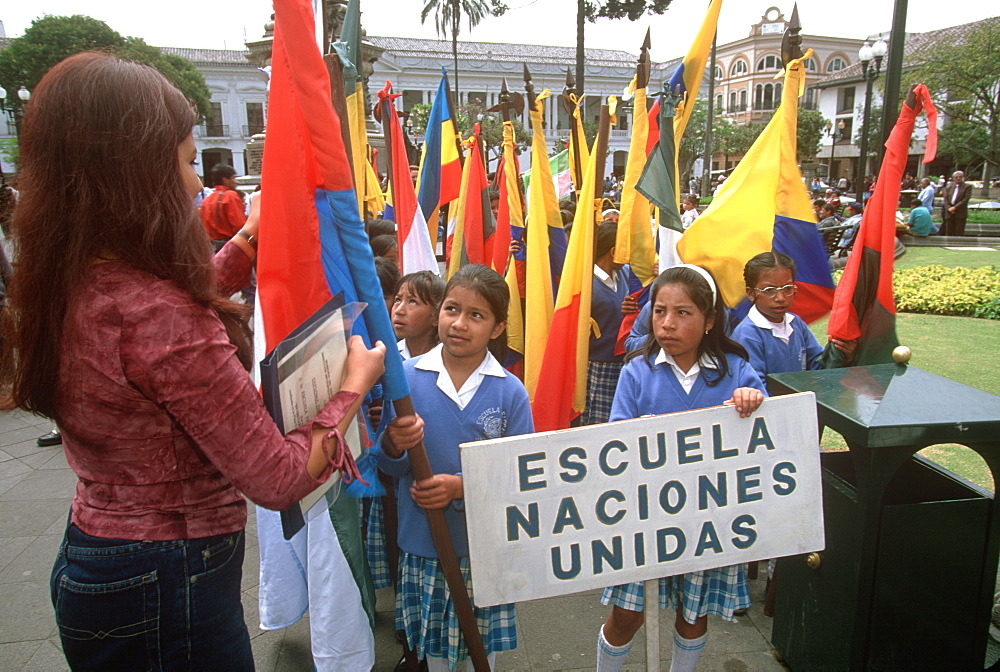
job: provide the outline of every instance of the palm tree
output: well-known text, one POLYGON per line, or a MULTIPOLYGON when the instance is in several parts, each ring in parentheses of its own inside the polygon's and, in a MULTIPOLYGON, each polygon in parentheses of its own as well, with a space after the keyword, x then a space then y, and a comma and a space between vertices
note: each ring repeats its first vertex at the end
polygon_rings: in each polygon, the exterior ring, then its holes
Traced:
POLYGON ((468 20, 470 30, 476 26, 486 15, 499 15, 507 8, 494 0, 427 0, 421 12, 421 23, 425 22, 428 16, 433 12, 437 31, 439 35, 451 34, 454 65, 454 71, 455 99, 459 101, 457 40, 460 30, 460 24, 463 14, 468 20))

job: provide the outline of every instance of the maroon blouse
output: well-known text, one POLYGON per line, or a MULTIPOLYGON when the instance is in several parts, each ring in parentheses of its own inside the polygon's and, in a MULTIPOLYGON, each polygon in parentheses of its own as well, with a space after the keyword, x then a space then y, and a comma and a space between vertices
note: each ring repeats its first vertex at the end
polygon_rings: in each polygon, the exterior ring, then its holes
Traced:
MULTIPOLYGON (((357 395, 343 391, 335 396, 313 421, 283 436, 270 417, 216 314, 173 284, 118 261, 91 266, 79 293, 74 296, 65 320, 59 386, 63 444, 70 465, 79 477, 71 519, 86 533, 99 537, 147 540, 199 538, 243 529, 246 521, 246 505, 241 492, 260 505, 274 509, 285 509, 330 477, 329 466, 318 480, 310 477, 305 468, 311 444, 312 425, 335 427, 357 395)), ((250 262, 242 250, 230 242, 214 257, 219 286, 234 290, 249 283, 250 262)))

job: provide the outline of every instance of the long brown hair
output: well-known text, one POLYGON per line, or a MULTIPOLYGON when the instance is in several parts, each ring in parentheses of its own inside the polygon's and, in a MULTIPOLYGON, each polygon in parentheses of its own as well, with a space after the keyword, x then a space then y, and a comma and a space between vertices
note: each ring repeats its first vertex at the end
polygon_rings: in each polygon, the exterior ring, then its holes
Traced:
POLYGON ((103 257, 120 259, 137 269, 171 281, 218 314, 245 367, 250 363, 252 348, 243 308, 220 295, 215 287, 208 242, 178 168, 178 146, 191 132, 197 116, 187 99, 155 69, 99 53, 81 53, 64 60, 43 76, 25 110, 20 138, 20 197, 14 220, 17 263, 4 319, 4 350, 0 355, 0 374, 17 406, 58 420, 57 393, 63 319, 93 260, 103 257))

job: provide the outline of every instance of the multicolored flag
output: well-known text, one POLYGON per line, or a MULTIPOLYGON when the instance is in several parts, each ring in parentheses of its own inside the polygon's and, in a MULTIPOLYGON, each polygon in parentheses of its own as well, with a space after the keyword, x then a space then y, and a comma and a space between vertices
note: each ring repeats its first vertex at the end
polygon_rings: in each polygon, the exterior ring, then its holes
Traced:
POLYGON ((456 220, 446 276, 450 278, 463 266, 470 264, 491 265, 493 258, 493 239, 496 227, 492 213, 481 138, 481 126, 477 123, 474 127, 474 133, 469 142, 468 153, 463 169, 461 189, 457 204, 456 220))
POLYGON ((348 0, 342 31, 338 41, 334 46, 343 64, 343 74, 351 149, 351 160, 359 211, 364 216, 368 188, 366 172, 367 157, 366 106, 362 79, 359 74, 361 33, 360 18, 360 0, 348 0))
POLYGON ((935 159, 937 140, 937 113, 927 87, 921 84, 917 86, 902 107, 899 117, 885 145, 886 151, 874 191, 864 211, 854 247, 834 295, 833 306, 827 330, 830 337, 847 340, 860 339, 855 357, 855 364, 862 365, 892 362, 892 350, 899 344, 895 329, 896 310, 892 282, 896 226, 896 213, 902 177, 907 163, 910 142, 917 114, 926 110, 928 134, 923 162, 927 163, 935 159))
POLYGON ((681 141, 694 108, 716 32, 718 20, 723 0, 711 0, 702 24, 687 54, 669 80, 669 92, 684 96, 674 117, 674 135, 677 143, 681 141))
POLYGON ((553 312, 555 288, 559 285, 553 278, 561 273, 566 253, 566 237, 551 175, 543 122, 545 100, 551 95, 547 89, 536 96, 530 111, 532 130, 532 176, 528 195, 525 328, 525 386, 532 399, 536 390, 553 312))
POLYGON ((438 233, 438 210, 459 197, 462 175, 462 156, 459 149, 459 138, 450 104, 450 93, 446 70, 442 67, 442 76, 430 112, 426 127, 417 190, 421 210, 428 225, 432 248, 436 245, 438 233))
POLYGON ((439 269, 432 247, 426 221, 418 203, 409 168, 409 162, 401 123, 393 100, 403 94, 392 94, 391 83, 387 81, 385 87, 378 93, 380 116, 388 146, 388 171, 392 192, 392 209, 396 224, 399 249, 400 271, 402 275, 424 270, 439 274, 439 269))
MULTIPOLYGON (((503 151, 498 171, 499 200, 491 266, 499 273, 504 274, 507 267, 512 232, 516 231, 519 241, 523 232, 524 218, 522 196, 519 186, 519 165, 513 122, 505 121, 503 125, 503 151)), ((520 296, 516 291, 511 297, 520 296)), ((511 340, 508 334, 508 343, 511 340)))
POLYGON ((586 167, 568 250, 556 301, 550 330, 532 404, 532 410, 536 432, 568 428, 571 421, 583 412, 586 402, 587 369, 591 328, 591 304, 594 268, 593 254, 599 202, 591 197, 595 192, 598 167, 597 140, 586 167))
POLYGON ((792 257, 796 261, 798 291, 791 309, 809 323, 829 312, 833 295, 833 285, 824 244, 815 224, 816 218, 796 160, 797 104, 805 83, 803 61, 813 53, 809 49, 805 56, 787 63, 782 102, 767 126, 721 188, 708 208, 681 237, 677 248, 684 262, 703 266, 713 273, 727 305, 734 308, 746 300, 743 270, 746 262, 755 255, 772 249, 792 257))
MULTIPOLYGON (((618 228, 614 256, 614 263, 628 264, 629 293, 640 305, 645 303, 643 294, 649 294, 646 290, 656 276, 656 256, 651 223, 651 203, 636 189, 636 185, 647 161, 646 145, 648 137, 649 121, 646 112, 646 87, 635 88, 636 79, 630 85, 634 92, 633 103, 634 114, 628 159, 625 171, 618 228)), ((637 314, 624 315, 616 347, 616 354, 624 354, 624 340, 633 326, 637 314)))
MULTIPOLYGON (((310 0, 274 0, 276 19, 267 132, 263 161, 260 251, 257 258, 260 335, 264 341, 258 352, 261 357, 340 291, 347 300, 369 303, 355 329, 391 344, 393 335, 359 212, 341 127, 332 106, 329 76, 315 39, 315 23, 310 0)), ((374 664, 373 616, 374 600, 359 534, 356 502, 345 499, 330 503, 330 514, 315 516, 300 533, 309 535, 290 546, 282 537, 280 523, 257 510, 261 556, 261 618, 273 627, 285 627, 301 617, 306 607, 311 610, 313 662, 319 670, 368 669, 374 664)), ((385 393, 392 400, 409 394, 400 361, 391 347, 386 358, 385 393)))
MULTIPOLYGON (((658 220, 660 225, 679 232, 683 230, 680 219, 676 172, 676 139, 674 127, 675 111, 681 96, 669 93, 660 97, 657 107, 659 112, 657 122, 658 138, 647 158, 635 183, 635 190, 660 210, 658 220)), ((636 147, 634 141, 630 148, 630 164, 632 147, 636 147)))

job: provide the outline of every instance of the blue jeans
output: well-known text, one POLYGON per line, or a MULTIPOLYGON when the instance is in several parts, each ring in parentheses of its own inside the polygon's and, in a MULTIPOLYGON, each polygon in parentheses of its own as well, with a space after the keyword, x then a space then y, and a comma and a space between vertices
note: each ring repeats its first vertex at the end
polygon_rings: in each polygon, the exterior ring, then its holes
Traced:
POLYGON ((64 653, 72 670, 174 670, 183 669, 254 670, 254 664, 240 597, 245 543, 243 531, 199 539, 160 541, 138 541, 99 538, 87 534, 70 522, 51 575, 51 595, 64 653))

